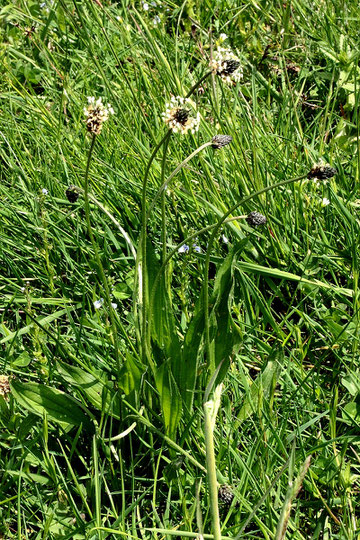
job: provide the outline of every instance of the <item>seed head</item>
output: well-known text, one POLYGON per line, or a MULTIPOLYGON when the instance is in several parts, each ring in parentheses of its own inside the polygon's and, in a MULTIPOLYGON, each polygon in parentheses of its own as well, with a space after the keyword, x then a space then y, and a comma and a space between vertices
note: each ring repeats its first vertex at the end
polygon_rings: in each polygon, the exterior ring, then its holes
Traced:
POLYGON ((242 78, 242 74, 241 63, 238 57, 228 48, 218 47, 213 56, 213 58, 210 63, 210 67, 212 68, 213 72, 220 76, 223 80, 223 81, 228 83, 237 82, 242 78))
POLYGON ((77 201, 80 195, 80 193, 77 187, 73 185, 70 185, 67 189, 65 193, 67 198, 69 202, 74 203, 77 201))
POLYGON ((315 178, 319 180, 326 180, 333 177, 337 172, 337 169, 332 167, 328 164, 324 163, 320 163, 314 165, 308 174, 308 178, 311 179, 315 178))
POLYGON ((217 149, 219 149, 231 143, 232 141, 232 137, 228 135, 217 135, 212 138, 212 148, 217 149))
POLYGON ((225 485, 221 485, 218 491, 218 496, 221 502, 222 502, 227 505, 230 505, 234 498, 234 495, 232 491, 229 486, 225 485))
POLYGON ((10 387, 9 380, 8 376, 4 375, 0 375, 0 396, 3 396, 6 400, 7 398, 7 396, 10 392, 11 391, 10 387))
POLYGON ((264 225, 267 221, 266 217, 260 213, 255 211, 254 211, 250 213, 249 214, 246 218, 247 223, 252 227, 255 228, 261 225, 264 225))
POLYGON ((88 106, 84 108, 84 114, 86 118, 87 131, 95 135, 99 135, 102 129, 103 123, 108 120, 110 114, 114 114, 114 111, 109 102, 106 107, 102 102, 102 98, 100 97, 95 102, 95 97, 88 97, 88 106))
POLYGON ((166 109, 162 116, 164 121, 174 133, 180 132, 181 134, 185 134, 189 131, 194 134, 199 128, 200 118, 200 114, 196 113, 193 117, 191 109, 195 109, 191 99, 178 96, 171 98, 170 102, 166 104, 166 109))

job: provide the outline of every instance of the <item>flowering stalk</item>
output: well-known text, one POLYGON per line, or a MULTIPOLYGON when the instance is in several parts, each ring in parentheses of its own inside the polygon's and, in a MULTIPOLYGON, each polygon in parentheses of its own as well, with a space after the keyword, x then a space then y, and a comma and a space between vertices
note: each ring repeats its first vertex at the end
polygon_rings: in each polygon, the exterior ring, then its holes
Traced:
POLYGON ((175 175, 194 157, 204 149, 209 146, 213 145, 212 141, 205 143, 190 154, 186 159, 182 161, 170 175, 162 184, 156 193, 146 214, 146 221, 148 221, 150 214, 154 207, 159 197, 164 191, 168 186, 175 175))
MULTIPOLYGON (((180 252, 181 247, 186 246, 189 248, 188 243, 205 233, 215 228, 218 224, 213 224, 199 230, 186 238, 173 249, 167 256, 165 260, 162 264, 155 278, 153 286, 151 291, 149 305, 149 317, 151 317, 152 310, 154 302, 156 291, 162 274, 165 270, 166 266, 174 255, 180 252)), ((246 219, 248 215, 240 215, 225 220, 224 223, 236 221, 242 219, 246 219)), ((188 252, 187 248, 184 252, 188 252)))
MULTIPOLYGON (((170 128, 156 146, 153 151, 147 164, 144 176, 142 190, 142 227, 140 239, 141 248, 138 252, 138 259, 141 252, 141 281, 139 291, 142 305, 141 328, 141 345, 143 362, 145 362, 147 354, 146 348, 147 320, 146 289, 146 248, 147 226, 148 213, 146 211, 146 193, 149 174, 152 163, 163 144, 167 145, 173 130, 170 128)), ((212 71, 209 71, 195 83, 184 99, 188 99, 196 90, 200 86, 204 80, 212 74, 212 71)), ((137 268, 139 265, 137 260, 137 262, 137 268)))
POLYGON ((205 440, 206 458, 208 485, 210 500, 210 507, 212 519, 213 534, 214 540, 221 540, 221 532, 218 502, 218 493, 215 452, 214 445, 214 433, 216 418, 220 403, 222 388, 222 383, 214 390, 214 399, 206 402, 203 406, 204 410, 204 428, 205 440))
MULTIPOLYGON (((162 240, 162 261, 164 261, 166 257, 166 196, 163 190, 161 201, 162 226, 161 238, 162 240)), ((163 155, 161 171, 161 182, 164 183, 165 171, 166 154, 168 148, 169 138, 164 142, 163 155)))
POLYGON ((163 144, 168 141, 172 133, 170 128, 154 149, 147 164, 144 177, 142 189, 142 227, 140 241, 141 249, 138 249, 138 254, 141 253, 141 279, 140 296, 142 305, 141 318, 141 343, 142 359, 145 365, 147 356, 146 345, 147 321, 146 288, 147 285, 146 280, 146 243, 147 237, 146 214, 146 192, 149 174, 151 165, 157 153, 163 144))
POLYGON ((86 166, 84 184, 84 192, 85 214, 88 232, 94 251, 97 264, 98 273, 105 292, 106 303, 109 313, 115 352, 115 357, 118 373, 120 369, 120 363, 118 345, 116 325, 111 299, 110 291, 100 257, 97 244, 93 234, 90 218, 89 189, 89 170, 96 139, 96 133, 93 132, 86 166))
POLYGON ((200 78, 190 90, 186 96, 186 98, 189 98, 202 83, 214 72, 212 70, 204 74, 204 76, 200 78))
POLYGON ((229 216, 240 206, 252 199, 266 192, 303 179, 307 178, 307 174, 296 178, 282 181, 257 191, 241 200, 228 210, 217 223, 216 223, 208 243, 205 261, 204 278, 204 315, 205 337, 207 359, 210 370, 210 376, 215 370, 215 360, 211 354, 210 337, 209 310, 209 271, 210 255, 214 240, 220 228, 229 216))
POLYGON ((281 511, 280 518, 278 523, 276 532, 275 536, 275 540, 284 540, 286 533, 292 505, 293 501, 298 495, 303 483, 306 474, 310 466, 311 456, 308 456, 302 465, 299 473, 294 482, 291 481, 290 480, 285 502, 281 511))
POLYGON ((43 195, 40 201, 40 213, 41 217, 43 234, 44 252, 46 266, 49 279, 49 283, 51 295, 54 296, 55 289, 54 284, 54 269, 50 261, 50 257, 49 252, 51 248, 50 248, 48 240, 48 226, 46 217, 46 212, 44 202, 44 198, 47 194, 47 189, 42 190, 43 195))

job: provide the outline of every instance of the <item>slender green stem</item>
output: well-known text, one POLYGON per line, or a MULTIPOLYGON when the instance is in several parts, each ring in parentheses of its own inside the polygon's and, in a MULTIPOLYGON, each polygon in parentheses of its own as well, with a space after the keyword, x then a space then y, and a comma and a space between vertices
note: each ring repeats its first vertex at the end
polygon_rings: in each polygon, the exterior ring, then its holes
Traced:
POLYGON ((210 72, 205 73, 205 75, 198 80, 195 84, 190 90, 186 96, 186 98, 189 98, 201 84, 203 82, 214 72, 212 71, 208 71, 210 72))
POLYGON ((54 296, 55 291, 54 282, 54 269, 50 261, 48 235, 47 222, 46 215, 46 211, 44 207, 44 202, 42 199, 41 204, 41 216, 43 232, 44 251, 45 257, 45 261, 49 279, 49 283, 51 295, 54 296))
POLYGON ((149 173, 151 165, 157 153, 161 147, 170 137, 172 132, 169 129, 164 136, 154 149, 151 155, 145 171, 142 189, 142 227, 140 239, 141 250, 138 248, 138 256, 141 251, 141 292, 142 308, 141 324, 142 328, 141 335, 141 343, 142 359, 145 365, 146 361, 146 347, 147 342, 146 338, 147 332, 147 312, 146 298, 147 294, 146 271, 146 244, 147 236, 146 213, 146 191, 149 173))
POLYGON ((293 501, 298 495, 303 483, 306 474, 310 466, 311 456, 308 456, 302 465, 299 473, 294 482, 290 481, 288 490, 284 504, 279 519, 275 536, 275 540, 283 540, 285 537, 287 529, 290 516, 291 509, 293 501))
POLYGON ((213 402, 208 402, 204 404, 204 419, 205 435, 206 457, 208 484, 210 499, 210 508, 212 517, 212 521, 214 540, 221 540, 221 532, 218 502, 218 494, 217 483, 216 466, 214 444, 212 415, 213 407, 213 402))
POLYGON ((116 323, 113 310, 111 303, 111 299, 110 290, 99 253, 98 247, 92 229, 90 217, 89 190, 89 172, 91 160, 94 148, 95 146, 96 136, 95 133, 92 137, 91 144, 89 150, 85 173, 84 186, 84 192, 85 214, 88 232, 94 251, 97 264, 97 268, 100 280, 105 294, 106 304, 110 318, 111 329, 114 346, 116 362, 118 373, 120 369, 120 364, 118 343, 117 334, 116 323))
POLYGON ((291 183, 305 179, 308 175, 304 175, 293 179, 285 180, 264 188, 255 192, 244 198, 229 209, 216 224, 213 230, 210 238, 208 244, 205 261, 204 276, 204 320, 205 332, 206 352, 208 365, 210 369, 210 375, 215 371, 215 360, 211 354, 210 337, 209 310, 209 270, 210 256, 214 240, 220 228, 228 217, 231 214, 240 206, 252 199, 264 193, 291 183))
POLYGON ((176 174, 195 156, 200 152, 207 147, 213 145, 212 141, 208 141, 210 142, 205 143, 198 148, 194 151, 184 160, 179 164, 169 176, 162 184, 158 190, 153 198, 150 206, 147 212, 146 217, 147 222, 153 209, 159 197, 168 186, 176 174))
MULTIPOLYGON (((152 163, 162 145, 167 144, 172 132, 170 128, 154 149, 151 155, 145 171, 142 189, 142 224, 140 240, 141 249, 138 249, 138 259, 141 252, 141 283, 139 284, 140 294, 142 305, 141 328, 141 349, 143 362, 146 363, 147 351, 147 301, 146 297, 147 293, 146 272, 146 250, 147 230, 146 193, 149 174, 152 163)), ((201 84, 213 71, 210 71, 200 78, 190 90, 186 96, 186 98, 190 97, 201 84)), ((139 261, 137 260, 136 268, 138 268, 139 261)))
MULTIPOLYGON (((171 259, 178 251, 180 247, 207 232, 215 228, 217 224, 213 224, 197 231, 191 235, 186 238, 173 249, 167 256, 164 262, 161 266, 155 278, 153 286, 151 292, 149 306, 149 317, 151 317, 152 311, 155 295, 159 282, 160 278, 166 267, 168 263, 171 259)), ((226 223, 246 218, 246 215, 242 215, 240 216, 233 217, 225 220, 224 223, 226 223)))
POLYGON ((221 384, 216 387, 213 394, 213 399, 208 401, 207 399, 215 381, 221 366, 221 362, 215 372, 207 386, 205 393, 205 403, 203 404, 204 414, 204 428, 207 470, 207 476, 210 499, 210 507, 214 540, 221 540, 221 532, 219 511, 218 502, 218 488, 216 463, 214 441, 214 433, 217 415, 221 401, 221 396, 223 385, 221 384))
MULTIPOLYGON (((166 257, 166 202, 166 198, 165 191, 162 191, 161 207, 162 221, 162 230, 161 234, 162 246, 162 261, 164 261, 166 257)), ((163 186, 165 175, 165 171, 166 155, 168 147, 169 142, 169 138, 167 138, 164 143, 163 150, 163 154, 161 170, 161 182, 163 186)))

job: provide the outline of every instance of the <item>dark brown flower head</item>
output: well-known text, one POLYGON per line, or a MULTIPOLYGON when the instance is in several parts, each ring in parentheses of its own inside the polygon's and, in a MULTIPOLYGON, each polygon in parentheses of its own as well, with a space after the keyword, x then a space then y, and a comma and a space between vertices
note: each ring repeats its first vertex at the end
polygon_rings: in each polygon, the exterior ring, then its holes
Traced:
POLYGON ((257 227, 261 225, 264 225, 267 221, 266 217, 260 213, 255 211, 254 211, 250 213, 249 214, 246 218, 247 223, 252 227, 257 227))
POLYGON ((229 486, 225 485, 221 485, 218 491, 218 496, 220 501, 227 505, 230 505, 234 498, 234 495, 232 491, 229 486))
POLYGON ((224 65, 222 69, 217 70, 217 74, 219 75, 223 75, 228 76, 233 74, 240 66, 240 61, 234 60, 229 60, 225 62, 224 61, 224 65))
POLYGON ((189 132, 193 133, 198 132, 200 120, 200 113, 196 113, 195 109, 195 105, 190 98, 186 98, 179 96, 172 96, 170 100, 166 105, 166 109, 164 113, 162 113, 163 120, 174 133, 178 133, 185 134, 189 132))
POLYGON ((177 109, 174 115, 174 119, 183 126, 185 125, 189 117, 190 112, 189 110, 184 108, 177 109))
POLYGON ((240 81, 242 77, 242 73, 241 64, 239 58, 228 48, 218 47, 218 49, 214 52, 213 57, 210 63, 210 66, 213 72, 220 76, 224 82, 231 83, 240 81))
POLYGON ((70 185, 67 189, 65 193, 67 198, 69 202, 74 203, 77 201, 80 195, 80 193, 79 189, 75 186, 74 185, 70 185))
POLYGON ((212 148, 217 149, 219 149, 231 143, 232 141, 232 137, 228 135, 217 135, 212 138, 212 148))
POLYGON ((307 177, 310 179, 326 180, 333 177, 337 172, 337 169, 327 164, 320 163, 313 166, 309 173, 307 177))

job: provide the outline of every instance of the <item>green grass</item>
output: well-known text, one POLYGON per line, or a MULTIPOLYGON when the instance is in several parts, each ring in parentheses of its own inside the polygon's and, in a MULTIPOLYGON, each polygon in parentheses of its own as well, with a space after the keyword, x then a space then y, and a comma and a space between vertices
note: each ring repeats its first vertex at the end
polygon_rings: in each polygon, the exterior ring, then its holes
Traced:
POLYGON ((150 3, 147 11, 141 3, 56 0, 44 3, 16 0, 1 5, 0 160, 0 374, 11 378, 11 391, 0 402, 0 537, 8 539, 132 539, 219 538, 218 523, 224 538, 351 540, 359 537, 360 410, 359 219, 360 156, 358 130, 359 83, 359 15, 356 1, 232 2, 225 0, 150 3), (210 52, 220 44, 222 32, 228 37, 221 45, 233 49, 242 61, 243 77, 237 85, 227 85, 211 74, 191 96, 202 117, 197 134, 173 134, 155 155, 153 151, 168 131, 161 115, 171 95, 185 96, 209 70, 210 52), (103 97, 116 111, 96 138, 89 165, 89 213, 87 222, 86 170, 91 143, 82 114, 88 96, 103 97), (183 166, 159 196, 144 229, 144 217, 162 184, 187 157, 217 134, 230 134, 234 141, 223 149, 204 148, 183 166), (305 176, 320 159, 337 168, 337 174, 327 183, 301 179, 264 192, 272 185, 305 176), (221 404, 212 429, 203 406, 222 381, 221 404), (230 505, 221 502, 216 520, 216 489, 226 483, 235 495, 230 505), (266 215, 267 224, 254 230, 243 218, 254 210, 266 215), (81 188, 77 202, 70 202, 64 193, 71 184, 81 188), (152 155, 152 160, 143 205, 143 180, 152 155), (230 208, 239 219, 222 222, 230 208), (177 253, 184 242, 190 246, 189 253, 177 253), (99 310, 93 305, 100 297, 105 301, 99 310))

